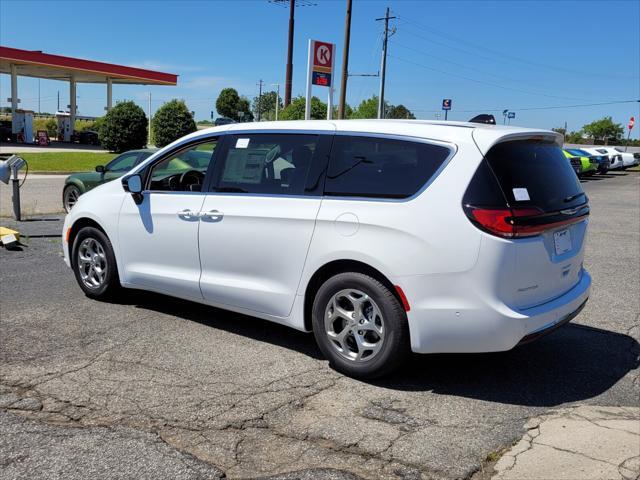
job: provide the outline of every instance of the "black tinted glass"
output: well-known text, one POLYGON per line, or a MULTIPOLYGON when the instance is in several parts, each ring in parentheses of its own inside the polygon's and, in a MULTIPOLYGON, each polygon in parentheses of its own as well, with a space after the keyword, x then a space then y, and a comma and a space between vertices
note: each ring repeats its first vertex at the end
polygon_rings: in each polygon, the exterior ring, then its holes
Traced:
POLYGON ((243 135, 229 135, 227 147, 219 166, 218 181, 214 191, 223 192, 299 195, 304 193, 307 179, 311 166, 318 141, 318 135, 294 134, 247 134, 243 135))
POLYGON ((512 141, 498 144, 491 149, 485 157, 495 174, 507 200, 513 206, 531 206, 538 207, 546 211, 555 211, 584 203, 586 199, 579 181, 569 161, 564 155, 560 147, 553 143, 534 141, 512 141))
POLYGON ((446 159, 450 152, 448 148, 436 145, 409 141, 356 136, 335 136, 325 187, 325 194, 337 196, 357 196, 391 198, 406 198, 416 193, 434 174, 446 159))

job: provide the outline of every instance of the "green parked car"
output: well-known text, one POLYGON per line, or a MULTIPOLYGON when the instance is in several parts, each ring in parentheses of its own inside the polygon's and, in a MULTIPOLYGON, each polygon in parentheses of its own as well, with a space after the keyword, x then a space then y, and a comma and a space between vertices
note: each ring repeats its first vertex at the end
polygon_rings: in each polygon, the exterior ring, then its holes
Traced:
POLYGON ((580 163, 580 170, 579 175, 592 175, 597 172, 598 167, 598 163, 594 160, 592 161, 590 157, 582 156, 575 155, 567 150, 563 149, 563 153, 569 161, 575 161, 575 159, 579 159, 580 163))
POLYGON ((105 166, 102 165, 96 166, 95 172, 85 172, 73 173, 66 178, 62 196, 64 210, 68 213, 78 200, 79 196, 97 186, 120 177, 144 160, 157 151, 157 149, 139 149, 125 152, 115 158, 105 166))

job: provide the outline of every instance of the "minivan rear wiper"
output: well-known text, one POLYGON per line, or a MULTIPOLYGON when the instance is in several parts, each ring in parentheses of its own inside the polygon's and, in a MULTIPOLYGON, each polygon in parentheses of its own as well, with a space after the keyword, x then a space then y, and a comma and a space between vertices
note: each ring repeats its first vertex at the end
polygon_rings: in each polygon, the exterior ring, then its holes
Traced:
POLYGON ((585 195, 585 193, 583 192, 581 192, 574 195, 569 196, 564 199, 565 204, 566 203, 570 202, 575 199, 585 195))

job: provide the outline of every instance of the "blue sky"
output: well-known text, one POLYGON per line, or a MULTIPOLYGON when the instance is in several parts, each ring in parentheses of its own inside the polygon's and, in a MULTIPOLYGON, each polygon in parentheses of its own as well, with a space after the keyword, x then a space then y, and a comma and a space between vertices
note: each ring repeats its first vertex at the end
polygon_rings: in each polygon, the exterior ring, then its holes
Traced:
MULTIPOLYGON (((440 1, 375 1, 353 0, 352 40, 349 70, 353 73, 375 73, 379 70, 382 26, 375 18, 383 16, 387 4, 398 18, 390 23, 397 29, 389 42, 386 97, 391 103, 407 105, 420 118, 434 118, 443 97, 454 99, 449 119, 466 120, 477 113, 508 108, 516 112, 515 124, 549 128, 567 123, 570 130, 577 130, 585 123, 608 114, 624 125, 632 114, 639 118, 639 103, 541 110, 537 108, 640 99, 640 1, 440 1)), ((0 0, 0 45, 149 68, 179 74, 178 87, 114 86, 114 100, 133 99, 146 109, 147 92, 152 92, 152 111, 169 98, 183 98, 199 119, 207 118, 220 89, 231 86, 250 98, 257 94, 257 81, 262 78, 267 86, 279 82, 284 92, 288 10, 265 0, 207 1, 101 1, 39 2, 0 0)), ((296 9, 293 95, 304 94, 307 38, 337 43, 336 73, 341 64, 345 0, 312 0, 317 4, 296 9)), ((105 86, 78 85, 79 114, 101 115, 106 101, 105 86)), ((55 111, 58 89, 64 106, 68 103, 68 83, 42 80, 40 85, 41 111, 55 111)), ((378 78, 353 77, 349 79, 348 102, 353 106, 378 91, 378 78)), ((38 109, 38 80, 20 76, 19 93, 22 108, 38 109)), ((8 106, 9 77, 0 75, 0 105, 8 106)), ((316 86, 313 93, 324 98, 327 90, 316 86)), ((632 137, 639 138, 637 126, 632 137)))

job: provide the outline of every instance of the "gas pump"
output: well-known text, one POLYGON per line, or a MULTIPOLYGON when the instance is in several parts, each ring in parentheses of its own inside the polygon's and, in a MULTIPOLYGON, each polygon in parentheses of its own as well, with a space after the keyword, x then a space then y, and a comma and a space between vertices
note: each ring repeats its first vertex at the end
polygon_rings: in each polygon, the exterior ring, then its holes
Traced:
POLYGON ((21 110, 16 110, 12 117, 12 131, 18 143, 33 143, 33 120, 34 112, 29 110, 21 110))
POLYGON ((71 142, 71 122, 69 113, 65 112, 57 112, 56 116, 58 127, 58 133, 57 137, 58 141, 71 142))

